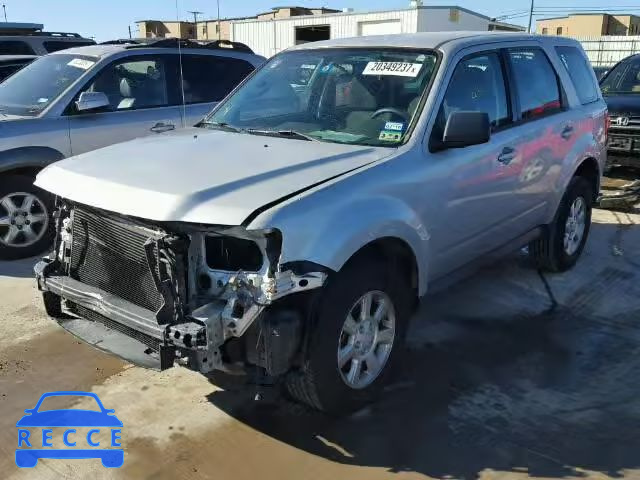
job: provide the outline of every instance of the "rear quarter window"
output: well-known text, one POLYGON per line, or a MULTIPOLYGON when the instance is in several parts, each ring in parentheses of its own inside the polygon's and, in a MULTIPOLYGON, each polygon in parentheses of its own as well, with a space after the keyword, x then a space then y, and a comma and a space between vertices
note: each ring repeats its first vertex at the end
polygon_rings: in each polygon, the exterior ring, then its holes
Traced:
POLYGON ((243 60, 227 57, 207 55, 184 55, 182 59, 182 68, 184 97, 187 104, 214 102, 220 101, 225 97, 247 76, 255 69, 251 64, 243 60))
POLYGON ((587 104, 598 100, 599 96, 598 91, 598 87, 594 79, 594 75, 584 56, 579 49, 574 47, 561 46, 555 49, 561 61, 568 73, 574 86, 579 99, 582 104, 587 104))
POLYGON ((561 94, 557 75, 543 49, 532 47, 508 49, 508 54, 519 100, 522 119, 528 120, 558 112, 562 109, 561 94))

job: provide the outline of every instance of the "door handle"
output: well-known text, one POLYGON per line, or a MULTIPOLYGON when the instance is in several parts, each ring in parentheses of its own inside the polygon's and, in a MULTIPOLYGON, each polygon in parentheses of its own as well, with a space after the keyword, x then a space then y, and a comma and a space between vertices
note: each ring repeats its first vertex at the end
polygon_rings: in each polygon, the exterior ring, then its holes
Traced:
POLYGON ((516 155, 516 151, 514 148, 510 147, 505 147, 502 151, 497 157, 497 161, 504 165, 508 165, 514 159, 516 155))
POLYGON ((572 136, 574 131, 574 127, 571 125, 566 125, 563 129, 561 133, 561 137, 566 140, 568 140, 572 136))
POLYGON ((175 130, 175 125, 171 123, 161 122, 159 122, 149 129, 153 132, 160 133, 175 130))

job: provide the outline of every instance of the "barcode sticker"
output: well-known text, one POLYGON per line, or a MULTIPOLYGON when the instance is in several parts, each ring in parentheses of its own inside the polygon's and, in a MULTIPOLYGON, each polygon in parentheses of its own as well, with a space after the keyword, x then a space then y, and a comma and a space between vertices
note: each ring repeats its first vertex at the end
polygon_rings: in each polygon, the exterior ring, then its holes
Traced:
POLYGON ((388 75, 392 76, 417 77, 423 65, 419 63, 391 62, 369 62, 363 71, 363 75, 388 75))
POLYGON ((92 66, 93 66, 95 62, 88 60, 79 58, 75 58, 68 62, 67 65, 85 70, 87 70, 92 66))

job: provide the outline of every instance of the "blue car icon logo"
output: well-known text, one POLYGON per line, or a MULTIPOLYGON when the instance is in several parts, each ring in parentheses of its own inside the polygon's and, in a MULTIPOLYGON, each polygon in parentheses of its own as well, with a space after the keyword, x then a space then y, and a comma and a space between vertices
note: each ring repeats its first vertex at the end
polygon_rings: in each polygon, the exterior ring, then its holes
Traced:
POLYGON ((104 467, 115 468, 122 466, 124 459, 124 453, 120 443, 122 423, 114 414, 114 410, 105 408, 97 395, 89 392, 68 391, 46 393, 42 395, 34 408, 25 410, 26 415, 17 422, 18 432, 18 447, 15 454, 16 465, 21 468, 33 468, 41 458, 56 459, 100 459, 104 467), (99 407, 99 411, 74 409, 64 409, 39 411, 44 400, 50 397, 61 396, 92 397, 99 407), (61 439, 56 438, 56 442, 63 441, 64 446, 70 448, 54 448, 51 428, 65 428, 61 439), (96 437, 101 434, 101 430, 108 430, 111 449, 102 448, 96 437), (79 435, 76 428, 89 428, 86 438, 79 435), (33 428, 42 428, 41 438, 34 433, 33 428), (82 448, 86 442, 87 448, 82 448))

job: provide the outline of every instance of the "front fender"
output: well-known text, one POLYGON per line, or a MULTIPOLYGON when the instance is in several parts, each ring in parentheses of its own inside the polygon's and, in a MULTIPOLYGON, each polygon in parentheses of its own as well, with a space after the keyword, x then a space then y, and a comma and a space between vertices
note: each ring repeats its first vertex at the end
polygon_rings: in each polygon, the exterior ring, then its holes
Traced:
POLYGON ((20 168, 43 168, 52 163, 64 159, 64 155, 60 152, 50 147, 36 146, 26 146, 17 148, 6 150, 0 152, 0 173, 6 172, 20 168))
POLYGON ((366 245, 378 239, 390 237, 404 241, 413 251, 418 266, 419 295, 423 295, 427 288, 427 266, 429 233, 416 214, 409 206, 398 199, 386 196, 377 196, 342 202, 324 211, 290 216, 288 221, 274 222, 273 226, 281 230, 283 237, 283 247, 281 255, 281 263, 306 260, 325 266, 338 272, 352 256, 366 245))

